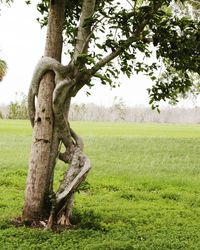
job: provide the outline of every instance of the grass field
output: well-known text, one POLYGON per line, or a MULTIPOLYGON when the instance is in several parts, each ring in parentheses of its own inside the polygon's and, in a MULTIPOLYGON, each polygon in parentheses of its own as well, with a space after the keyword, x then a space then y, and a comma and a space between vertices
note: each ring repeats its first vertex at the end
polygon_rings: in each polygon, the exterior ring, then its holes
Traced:
MULTIPOLYGON (((31 139, 31 129, 28 121, 20 121, 0 120, 0 249, 49 249, 70 250, 68 249, 101 250, 113 249, 164 250, 171 249, 200 250, 200 125, 170 125, 118 123, 99 123, 73 122, 72 127, 85 139, 85 151, 92 161, 93 168, 88 178, 87 182, 76 196, 73 221, 77 228, 57 233, 37 229, 15 228, 9 220, 21 214, 31 139)), ((56 187, 65 170, 65 166, 59 162, 56 171, 56 187)))

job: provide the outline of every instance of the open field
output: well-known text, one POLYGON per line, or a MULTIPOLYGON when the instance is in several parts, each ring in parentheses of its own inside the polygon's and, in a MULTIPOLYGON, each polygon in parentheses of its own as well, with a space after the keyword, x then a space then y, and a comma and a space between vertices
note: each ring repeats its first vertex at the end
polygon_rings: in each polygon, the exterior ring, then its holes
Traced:
MULTIPOLYGON (((162 250, 173 249, 200 250, 200 125, 165 125, 159 124, 101 123, 73 122, 72 127, 85 139, 85 151, 92 161, 93 168, 86 183, 76 195, 75 208, 73 216, 73 221, 77 229, 64 231, 60 233, 54 233, 37 229, 17 228, 11 225, 10 219, 20 215, 22 207, 31 139, 31 128, 28 121, 22 121, 0 120, 0 249, 49 249, 67 249, 102 250, 113 249, 162 250)), ((56 170, 56 187, 66 168, 63 164, 59 163, 56 170)))

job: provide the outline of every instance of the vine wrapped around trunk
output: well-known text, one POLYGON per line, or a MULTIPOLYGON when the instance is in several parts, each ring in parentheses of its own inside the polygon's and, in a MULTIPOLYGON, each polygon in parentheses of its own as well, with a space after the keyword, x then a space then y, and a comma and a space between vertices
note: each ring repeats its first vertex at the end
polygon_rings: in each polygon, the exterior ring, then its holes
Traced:
POLYGON ((83 141, 70 127, 68 120, 68 113, 71 95, 72 95, 74 86, 76 81, 67 76, 70 72, 68 70, 69 66, 64 66, 54 59, 47 57, 43 57, 37 65, 31 83, 28 96, 28 107, 29 115, 32 126, 39 121, 35 119, 35 98, 38 94, 39 86, 41 80, 44 74, 48 71, 53 71, 55 75, 55 87, 53 93, 52 107, 54 116, 54 128, 56 131, 58 141, 63 144, 65 148, 65 153, 59 153, 55 147, 56 152, 51 152, 57 155, 58 158, 67 164, 69 164, 69 167, 59 188, 52 201, 51 211, 48 223, 48 227, 52 227, 56 223, 67 226, 70 226, 70 218, 73 202, 74 193, 79 186, 85 179, 91 167, 90 162, 86 155, 83 154, 83 141))

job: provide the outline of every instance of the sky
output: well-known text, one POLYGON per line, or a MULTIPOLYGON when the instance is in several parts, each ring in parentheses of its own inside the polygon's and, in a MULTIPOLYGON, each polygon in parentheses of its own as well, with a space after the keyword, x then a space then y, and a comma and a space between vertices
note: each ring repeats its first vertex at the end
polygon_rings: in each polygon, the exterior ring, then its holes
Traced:
MULTIPOLYGON (((0 58, 5 60, 8 65, 8 71, 6 76, 0 84, 0 105, 7 104, 18 99, 21 92, 27 94, 33 71, 36 64, 42 56, 44 52, 44 48, 46 32, 45 28, 41 29, 36 19, 39 15, 36 9, 35 5, 26 5, 24 0, 17 0, 9 7, 1 6, 0 27, 0 58)), ((122 99, 125 105, 130 106, 134 106, 141 105, 148 106, 148 94, 146 89, 152 85, 152 82, 146 77, 142 75, 134 75, 129 79, 122 75, 119 79, 121 86, 112 90, 109 86, 103 86, 99 83, 95 83, 95 86, 90 90, 91 96, 86 96, 87 87, 82 89, 72 101, 76 103, 94 103, 98 105, 108 106, 112 105, 116 96, 122 99)), ((179 103, 182 106, 192 106, 194 102, 188 101, 179 103)))

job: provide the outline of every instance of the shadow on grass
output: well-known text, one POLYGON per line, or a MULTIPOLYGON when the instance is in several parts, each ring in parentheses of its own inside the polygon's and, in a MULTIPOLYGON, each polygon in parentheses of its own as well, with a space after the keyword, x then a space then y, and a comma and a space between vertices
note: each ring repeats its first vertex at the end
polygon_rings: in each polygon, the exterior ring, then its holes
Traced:
POLYGON ((2 219, 4 220, 0 220, 0 230, 3 230, 13 227, 13 224, 11 220, 7 219, 2 219))
POLYGON ((76 226, 76 228, 86 229, 90 229, 103 231, 104 229, 103 227, 102 229, 101 223, 102 219, 100 215, 96 213, 92 210, 81 211, 74 209, 73 214, 71 220, 72 224, 76 226))

